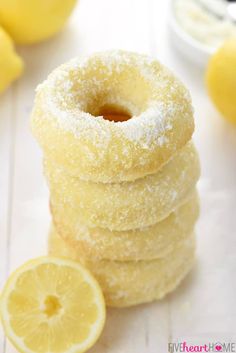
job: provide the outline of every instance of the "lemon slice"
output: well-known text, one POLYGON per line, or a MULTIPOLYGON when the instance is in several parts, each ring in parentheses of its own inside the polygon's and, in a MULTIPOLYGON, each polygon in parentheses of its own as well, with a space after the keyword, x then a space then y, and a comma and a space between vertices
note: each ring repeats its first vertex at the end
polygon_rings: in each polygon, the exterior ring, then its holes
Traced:
POLYGON ((92 346, 100 335, 104 325, 105 319, 105 305, 103 295, 97 282, 87 270, 79 264, 75 262, 63 259, 51 257, 41 257, 28 262, 14 272, 8 280, 1 296, 0 310, 4 329, 7 336, 12 343, 20 352, 27 353, 79 353, 84 352, 92 346))

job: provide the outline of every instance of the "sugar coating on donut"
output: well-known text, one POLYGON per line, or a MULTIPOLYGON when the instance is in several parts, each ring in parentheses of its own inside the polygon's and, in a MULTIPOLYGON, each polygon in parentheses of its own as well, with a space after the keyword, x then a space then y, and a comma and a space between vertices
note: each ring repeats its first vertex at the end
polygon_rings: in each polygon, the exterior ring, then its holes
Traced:
POLYGON ((191 137, 194 127, 191 99, 187 89, 183 85, 171 72, 156 60, 144 55, 123 51, 109 51, 111 52, 98 53, 86 58, 76 58, 54 70, 49 76, 38 88, 32 118, 33 131, 45 151, 54 162, 63 165, 69 173, 78 176, 83 179, 105 182, 113 182, 131 180, 156 172, 178 149, 182 148, 191 137), (123 121, 114 121, 108 120, 101 114, 104 107, 117 110, 122 110, 128 114, 130 118, 123 121))
POLYGON ((188 236, 192 232, 199 213, 198 197, 195 191, 188 201, 180 206, 165 219, 152 226, 138 229, 133 229, 129 231, 109 231, 109 229, 95 228, 90 228, 83 224, 75 224, 66 218, 66 213, 63 218, 59 212, 51 206, 51 210, 53 218, 54 226, 60 236, 69 244, 85 255, 89 258, 115 260, 121 261, 140 260, 148 260, 165 257, 169 253, 177 246, 179 242, 188 236))
POLYGON ((194 262, 195 244, 195 237, 191 233, 185 240, 180 242, 176 248, 169 254, 165 258, 148 261, 130 261, 124 262, 103 260, 99 261, 90 258, 86 258, 82 252, 78 252, 74 247, 71 247, 59 237, 54 228, 52 227, 49 239, 49 254, 56 256, 63 256, 80 262, 88 268, 97 279, 102 288, 107 305, 111 306, 120 307, 135 305, 163 298, 167 293, 175 289, 190 270, 194 262))
MULTIPOLYGON (((93 61, 89 58, 81 59, 77 58, 60 67, 49 76, 48 80, 37 87, 38 92, 45 88, 52 90, 54 94, 46 96, 45 104, 50 109, 62 128, 71 132, 78 137, 82 134, 94 134, 97 128, 102 137, 108 142, 111 136, 109 130, 104 130, 99 123, 100 120, 104 123, 103 116, 96 116, 95 120, 93 115, 86 111, 89 105, 93 105, 99 99, 98 103, 116 105, 126 108, 131 113, 132 118, 125 122, 114 122, 110 121, 106 124, 115 124, 119 125, 119 132, 124 134, 129 140, 141 143, 144 147, 148 148, 152 147, 153 137, 157 138, 156 143, 162 145, 165 141, 165 130, 172 130, 171 119, 172 114, 178 111, 179 115, 184 113, 183 106, 179 104, 176 104, 174 100, 164 103, 163 101, 149 101, 145 106, 145 111, 132 102, 127 100, 127 97, 123 98, 117 94, 104 95, 102 98, 97 96, 105 90, 106 81, 116 73, 120 74, 126 68, 134 65, 140 80, 147 84, 150 83, 160 90, 165 89, 168 85, 172 75, 166 68, 159 71, 159 77, 153 74, 153 65, 157 65, 157 61, 151 58, 142 55, 134 56, 121 51, 114 51, 110 52, 102 53, 93 56, 93 61), (99 80, 94 76, 89 78, 90 84, 86 83, 78 77, 76 82, 79 87, 81 100, 79 99, 78 94, 74 88, 74 83, 73 72, 79 72, 81 76, 86 75, 90 65, 96 73, 98 69, 101 76, 99 80), (73 104, 76 100, 76 106, 73 104), (67 118, 69 113, 70 119, 67 118)), ((182 89, 183 99, 191 105, 191 100, 188 92, 176 78, 172 83, 170 90, 174 92, 182 89)), ((98 105, 96 104, 94 108, 96 109, 98 105)))
POLYGON ((94 227, 107 228, 111 230, 128 230, 152 225, 160 221, 165 218, 175 209, 188 198, 195 186, 200 174, 199 161, 197 153, 192 143, 189 142, 160 170, 155 174, 149 175, 143 178, 138 179, 134 182, 112 183, 96 183, 88 181, 84 181, 78 178, 73 178, 64 173, 64 170, 57 167, 45 160, 45 166, 44 171, 48 181, 51 195, 51 203, 54 209, 65 219, 78 224, 83 223, 90 227, 94 227))

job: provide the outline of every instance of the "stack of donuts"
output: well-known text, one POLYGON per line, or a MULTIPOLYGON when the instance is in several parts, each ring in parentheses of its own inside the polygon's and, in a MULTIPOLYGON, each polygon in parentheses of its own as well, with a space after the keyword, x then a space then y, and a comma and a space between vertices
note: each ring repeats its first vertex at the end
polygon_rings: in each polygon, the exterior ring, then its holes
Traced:
POLYGON ((46 81, 38 86, 32 117, 32 129, 44 152, 44 169, 50 191, 50 206, 52 217, 52 224, 49 240, 49 253, 55 256, 64 256, 80 262, 90 269, 99 282, 103 290, 107 305, 120 307, 133 305, 159 299, 176 287, 193 266, 195 248, 194 227, 199 210, 197 193, 195 187, 200 174, 198 157, 191 139, 194 128, 193 114, 190 96, 183 84, 166 68, 157 61, 146 56, 124 51, 111 51, 96 54, 84 59, 75 59, 61 66, 51 73, 46 81))

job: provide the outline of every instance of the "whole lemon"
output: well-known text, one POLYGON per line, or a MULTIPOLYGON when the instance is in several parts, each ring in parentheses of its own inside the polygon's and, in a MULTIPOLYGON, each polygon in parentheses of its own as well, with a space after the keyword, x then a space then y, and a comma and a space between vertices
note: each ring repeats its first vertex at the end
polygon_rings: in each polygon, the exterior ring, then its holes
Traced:
POLYGON ((235 124, 236 124, 236 37, 227 41, 212 57, 209 62, 207 69, 206 80, 209 94, 217 108, 222 114, 226 119, 235 124))
POLYGON ((16 43, 29 44, 41 41, 50 37, 59 31, 60 31, 75 6, 76 0, 0 0, 0 23, 8 32, 16 43))
POLYGON ((16 54, 12 40, 6 32, 0 27, 0 93, 6 89, 12 81, 18 78, 21 74, 23 70, 23 62, 20 57, 16 54))

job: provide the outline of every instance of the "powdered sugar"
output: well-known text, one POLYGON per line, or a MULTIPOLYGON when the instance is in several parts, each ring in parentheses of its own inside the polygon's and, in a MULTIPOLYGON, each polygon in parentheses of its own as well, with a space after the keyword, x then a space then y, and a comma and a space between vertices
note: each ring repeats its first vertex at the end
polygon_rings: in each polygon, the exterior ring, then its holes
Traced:
MULTIPOLYGON (((116 92, 112 91, 113 87, 111 81, 115 73, 114 81, 128 67, 134 67, 140 76, 140 80, 155 90, 165 89, 173 78, 172 74, 166 69, 162 69, 159 63, 145 56, 121 51, 112 51, 110 52, 95 54, 93 57, 81 59, 73 59, 68 63, 55 70, 44 83, 38 86, 37 93, 45 92, 43 105, 46 112, 48 109, 56 120, 60 128, 72 132, 77 139, 82 135, 87 135, 94 139, 97 144, 103 144, 108 145, 111 138, 111 131, 115 132, 117 136, 123 136, 130 141, 141 144, 144 149, 152 147, 154 140, 156 145, 161 146, 168 143, 168 138, 165 133, 172 129, 172 120, 175 116, 181 110, 181 106, 176 102, 171 100, 166 97, 166 101, 156 99, 141 103, 146 109, 142 111, 127 97, 122 97, 122 87, 116 92), (107 121, 101 116, 95 117, 86 110, 93 105, 96 100, 98 104, 117 104, 124 107, 130 112, 133 117, 127 121, 115 123, 111 121, 107 121), (153 68, 154 63, 158 67, 159 71, 153 68), (88 71, 92 72, 88 77, 86 76, 88 71)), ((175 81, 169 89, 176 93, 182 85, 175 81)), ((184 91, 186 104, 190 104, 189 97, 184 91)), ((132 82, 130 82, 130 90, 132 90, 132 82)), ((135 75, 134 80, 139 80, 135 75)))
POLYGON ((121 129, 125 135, 129 140, 136 141, 143 141, 143 147, 149 148, 151 142, 155 138, 158 145, 162 146, 163 144, 168 142, 168 140, 165 136, 165 132, 172 129, 172 126, 169 118, 174 110, 174 105, 168 108, 161 102, 149 102, 149 108, 139 116, 135 116, 131 119, 124 123, 119 123, 121 129))

